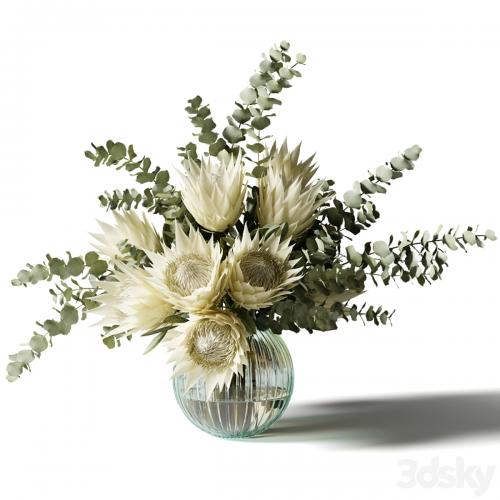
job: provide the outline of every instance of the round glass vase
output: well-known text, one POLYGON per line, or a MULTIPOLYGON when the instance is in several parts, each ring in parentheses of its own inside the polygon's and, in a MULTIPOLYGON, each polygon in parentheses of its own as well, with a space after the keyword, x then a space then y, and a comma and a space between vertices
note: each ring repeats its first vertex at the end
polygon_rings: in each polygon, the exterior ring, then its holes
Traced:
POLYGON ((248 338, 250 349, 248 356, 248 365, 244 367, 243 375, 234 375, 229 387, 221 391, 216 390, 206 399, 205 385, 202 380, 186 391, 186 380, 183 375, 174 377, 173 384, 175 395, 180 408, 193 424, 202 430, 217 437, 228 438, 244 438, 263 433, 282 415, 288 405, 293 391, 294 375, 292 359, 286 345, 281 337, 268 330, 256 332, 248 338))

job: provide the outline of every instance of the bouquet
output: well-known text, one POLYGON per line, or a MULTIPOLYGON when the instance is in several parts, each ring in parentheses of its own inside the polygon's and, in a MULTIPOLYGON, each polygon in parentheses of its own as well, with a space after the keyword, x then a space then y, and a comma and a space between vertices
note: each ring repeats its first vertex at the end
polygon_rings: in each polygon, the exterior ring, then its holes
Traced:
POLYGON ((193 139, 178 149, 181 187, 171 184, 168 170, 153 166, 150 158, 136 154, 134 146, 111 140, 84 153, 94 166, 128 171, 140 187, 103 193, 98 197, 102 206, 113 214, 114 222, 100 222, 101 232, 94 235, 93 249, 81 255, 47 256, 43 262, 24 267, 11 282, 15 286, 27 286, 47 281, 53 283, 49 291, 55 303, 55 315, 38 323, 28 345, 10 357, 6 379, 15 382, 54 341, 56 336, 69 334, 75 324, 93 312, 101 316, 102 342, 110 349, 135 336, 150 337, 146 353, 164 343, 174 364, 174 377, 185 376, 188 388, 203 381, 207 396, 229 387, 233 379, 242 375, 251 355, 249 340, 258 331, 269 331, 278 336, 284 330, 313 332, 335 330, 343 320, 383 325, 391 322, 393 312, 358 300, 368 287, 415 281, 424 287, 440 279, 447 267, 447 251, 463 250, 496 239, 494 232, 468 227, 407 232, 382 240, 356 245, 351 240, 377 222, 380 215, 373 200, 407 172, 413 170, 422 148, 413 145, 373 170, 344 194, 338 197, 333 180, 316 178, 318 166, 314 156, 303 158, 300 145, 292 147, 267 132, 283 94, 301 74, 307 60, 304 54, 289 55, 290 44, 283 41, 264 54, 256 72, 250 77, 222 131, 217 127, 209 107, 199 95, 189 100, 185 109, 194 128, 193 139))

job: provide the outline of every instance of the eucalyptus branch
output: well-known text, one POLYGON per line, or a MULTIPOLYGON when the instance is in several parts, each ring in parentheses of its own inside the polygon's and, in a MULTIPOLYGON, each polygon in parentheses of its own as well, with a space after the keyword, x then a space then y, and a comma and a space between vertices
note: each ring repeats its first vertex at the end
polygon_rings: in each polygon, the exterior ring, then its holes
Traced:
POLYGON ((364 250, 361 254, 351 245, 346 248, 346 256, 353 268, 360 270, 373 278, 374 284, 378 284, 375 277, 380 276, 382 283, 387 286, 391 279, 400 278, 404 283, 414 279, 422 286, 441 278, 442 274, 447 266, 447 250, 455 251, 460 248, 467 252, 467 246, 474 246, 483 247, 486 240, 495 241, 496 237, 494 231, 488 230, 481 234, 469 226, 466 230, 459 234, 459 228, 451 228, 441 236, 441 227, 432 235, 427 231, 416 231, 410 240, 405 232, 402 238, 396 241, 392 235, 388 242, 380 241, 365 244, 364 250))
MULTIPOLYGON (((236 108, 227 119, 228 124, 222 132, 222 137, 216 130, 216 125, 212 117, 210 107, 204 104, 200 95, 188 100, 188 106, 185 108, 196 131, 193 135, 201 145, 208 149, 205 154, 212 156, 217 156, 223 151, 235 155, 241 154, 247 159, 256 165, 253 173, 257 176, 263 175, 260 167, 266 159, 266 155, 260 156, 266 149, 264 141, 272 136, 262 136, 261 132, 271 124, 271 119, 276 115, 272 111, 275 106, 281 105, 282 101, 273 96, 292 86, 291 82, 293 78, 303 76, 295 67, 306 63, 306 57, 302 54, 296 54, 295 62, 291 64, 292 59, 288 52, 290 47, 289 42, 283 41, 278 45, 272 48, 264 56, 259 65, 259 70, 250 77, 248 86, 240 92, 240 100, 235 102, 236 108), (248 151, 258 155, 256 160, 249 156, 248 151)), ((184 146, 177 148, 181 157, 199 162, 198 146, 194 142, 190 142, 184 146)))
POLYGON ((48 257, 37 265, 27 264, 11 282, 17 287, 52 281, 51 294, 56 315, 40 322, 26 347, 9 357, 8 380, 15 381, 52 342, 56 335, 67 335, 78 321, 86 319, 87 312, 105 302, 102 341, 111 349, 138 331, 151 338, 147 353, 171 337, 168 332, 177 324, 190 320, 184 332, 192 336, 192 347, 175 346, 177 362, 195 366, 196 378, 200 373, 226 384, 231 371, 213 378, 214 357, 223 360, 224 367, 238 372, 246 335, 267 328, 278 334, 284 330, 335 331, 340 321, 358 321, 380 325, 390 324, 393 312, 364 303, 361 307, 351 302, 366 291, 368 278, 376 285, 416 280, 422 286, 441 278, 447 264, 447 252, 476 246, 483 247, 486 240, 497 239, 493 231, 480 232, 475 228, 427 231, 366 243, 359 252, 350 239, 376 222, 381 216, 372 200, 374 195, 386 193, 393 180, 401 178, 405 170, 412 170, 422 150, 415 144, 373 171, 339 199, 332 180, 312 183, 316 170, 312 157, 301 162, 300 146, 288 152, 286 141, 281 148, 267 143, 271 136, 265 134, 282 101, 276 97, 302 74, 296 68, 306 62, 304 54, 289 55, 290 43, 283 41, 263 55, 257 70, 250 78, 224 128, 219 133, 209 105, 198 95, 189 100, 185 109, 194 128, 192 140, 177 150, 187 169, 182 193, 170 183, 169 171, 153 166, 150 157, 138 157, 133 146, 110 140, 103 145, 94 145, 85 154, 95 167, 106 166, 129 172, 140 187, 102 192, 98 199, 105 209, 125 211, 115 215, 116 226, 102 224, 103 235, 96 235, 103 253, 116 257, 119 262, 90 251, 83 256, 48 257), (164 218, 163 230, 159 231, 132 211, 141 207, 164 218), (229 155, 241 155, 237 160, 225 162, 229 155), (203 161, 217 156, 217 163, 203 161), (251 163, 251 174, 243 167, 251 163))
POLYGON ((338 321, 352 321, 373 322, 376 326, 389 324, 394 311, 390 312, 382 307, 367 306, 366 302, 362 306, 352 305, 347 302, 334 302, 328 305, 317 303, 309 297, 304 297, 299 294, 279 302, 271 308, 257 312, 256 318, 257 328, 270 328, 273 332, 278 334, 285 330, 297 332, 304 329, 311 333, 315 331, 329 331, 338 329, 338 321))
POLYGON ((353 210, 357 217, 358 222, 364 227, 368 227, 378 219, 379 215, 374 204, 369 200, 373 195, 379 193, 383 194, 387 192, 386 186, 390 185, 391 181, 402 177, 405 170, 414 170, 414 161, 418 160, 422 149, 418 146, 414 145, 384 164, 380 166, 373 172, 369 172, 369 177, 359 182, 355 182, 352 189, 344 193, 344 201, 347 207, 353 210))
POLYGON ((151 159, 144 156, 139 160, 132 145, 126 146, 122 143, 108 140, 105 146, 97 146, 92 144, 94 151, 85 151, 85 156, 93 161, 95 167, 103 165, 113 166, 118 170, 124 169, 136 178, 137 184, 149 184, 142 194, 135 189, 115 190, 111 193, 106 192, 98 197, 102 206, 114 210, 120 208, 126 209, 137 208, 140 203, 150 211, 163 215, 173 208, 178 211, 182 209, 182 202, 180 192, 170 182, 169 172, 159 167, 151 168, 151 159))
POLYGON ((31 371, 30 363, 39 357, 52 343, 52 337, 69 334, 73 326, 80 320, 86 320, 87 312, 100 305, 95 301, 100 289, 90 283, 83 286, 78 283, 75 278, 79 276, 87 280, 91 277, 102 280, 108 271, 108 263, 99 257, 96 252, 89 252, 83 257, 75 257, 68 253, 68 259, 55 258, 48 255, 43 263, 35 265, 27 264, 26 268, 21 270, 12 281, 13 286, 25 286, 36 284, 42 281, 55 281, 54 287, 48 290, 54 301, 61 308, 53 308, 58 315, 57 319, 50 318, 36 324, 42 333, 35 331, 26 347, 15 354, 10 355, 7 367, 7 380, 16 381, 25 370, 31 371))

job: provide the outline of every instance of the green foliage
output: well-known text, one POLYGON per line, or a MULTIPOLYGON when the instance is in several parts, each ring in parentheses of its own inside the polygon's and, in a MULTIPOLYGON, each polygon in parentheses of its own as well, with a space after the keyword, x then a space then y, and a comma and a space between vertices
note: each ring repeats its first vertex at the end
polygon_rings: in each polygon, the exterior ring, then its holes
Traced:
POLYGON ((43 263, 35 265, 27 264, 25 269, 21 270, 12 282, 13 286, 25 286, 43 281, 54 282, 54 286, 48 290, 55 304, 54 310, 57 316, 36 323, 41 333, 35 331, 28 344, 29 349, 23 349, 17 353, 9 356, 10 361, 7 370, 7 380, 14 381, 18 379, 24 370, 31 370, 30 363, 40 356, 52 343, 52 338, 59 335, 67 335, 78 321, 86 319, 88 311, 98 307, 98 302, 94 301, 100 289, 89 281, 103 279, 110 273, 107 261, 101 259, 96 252, 88 252, 84 257, 74 257, 69 252, 66 259, 55 257, 48 255, 43 263))
MULTIPOLYGON (((188 105, 185 109, 189 116, 191 122, 197 131, 192 135, 202 144, 208 146, 210 155, 215 156, 221 151, 230 148, 223 138, 215 131, 216 125, 211 115, 211 111, 209 105, 203 105, 201 96, 196 96, 188 101, 188 105)), ((181 157, 185 159, 191 158, 193 161, 199 162, 197 147, 193 142, 189 142, 184 146, 177 148, 181 157)))
MULTIPOLYGON (((132 175, 139 184, 147 185, 141 193, 135 189, 115 190, 101 194, 99 200, 102 207, 111 210, 121 209, 126 210, 135 209, 141 206, 153 213, 163 215, 165 222, 163 233, 166 242, 173 242, 173 228, 176 221, 184 223, 188 216, 180 192, 170 182, 169 172, 159 167, 151 168, 152 163, 149 157, 137 158, 133 145, 126 147, 122 143, 108 140, 105 146, 96 146, 92 144, 94 152, 86 151, 85 156, 93 161, 95 166, 105 165, 114 167, 118 170, 124 169, 132 175)), ((190 150, 189 156, 196 160, 196 145, 180 148, 185 152, 182 156, 187 157, 190 150)), ((193 99, 195 105, 201 105, 201 97, 199 102, 193 99)), ((202 112, 198 111, 208 118, 207 111, 202 112)))
MULTIPOLYGON (((196 131, 193 135, 201 146, 209 149, 205 154, 212 156, 218 156, 223 150, 236 155, 240 153, 258 166, 264 162, 266 158, 262 153, 266 150, 264 141, 271 137, 262 135, 261 132, 269 127, 276 107, 282 104, 282 100, 276 99, 275 95, 292 86, 291 81, 295 78, 302 77, 297 67, 306 63, 306 57, 302 54, 297 54, 293 63, 289 52, 290 44, 283 40, 279 45, 271 48, 260 63, 259 68, 249 79, 249 85, 242 90, 239 95, 240 100, 235 102, 235 108, 227 119, 228 125, 223 129, 221 137, 215 130, 216 126, 212 118, 210 107, 203 103, 202 97, 198 96, 188 100, 188 106, 185 108, 196 131), (257 158, 252 157, 251 153, 255 154, 257 158)), ((197 144, 190 142, 184 146, 178 148, 180 156, 185 159, 190 158, 199 162, 199 153, 197 144)))
POLYGON ((150 343, 145 349, 144 354, 147 354, 155 349, 165 338, 169 330, 173 329, 178 325, 187 321, 188 319, 187 315, 183 314, 175 314, 177 315, 172 315, 165 320, 164 324, 160 327, 145 333, 141 336, 154 336, 150 343))
MULTIPOLYGON (((332 180, 324 181, 318 199, 321 203, 317 210, 317 218, 310 228, 295 241, 291 257, 302 270, 302 279, 290 295, 269 307, 254 312, 238 308, 227 294, 221 304, 236 313, 249 332, 268 328, 278 335, 284 330, 328 331, 337 329, 340 321, 360 321, 381 325, 389 324, 393 313, 381 307, 351 304, 352 300, 365 292, 368 280, 377 285, 416 280, 422 286, 439 279, 447 266, 447 251, 484 246, 485 240, 496 241, 496 234, 491 229, 481 234, 470 226, 461 232, 457 227, 442 233, 442 227, 432 234, 427 231, 416 231, 411 237, 405 232, 402 237, 365 243, 361 249, 350 239, 379 220, 380 214, 372 201, 373 195, 386 193, 392 181, 401 178, 406 170, 412 170, 422 150, 416 144, 377 168, 345 193, 342 200, 337 198, 332 180)), ((292 59, 289 42, 282 41, 265 54, 235 103, 235 107, 219 133, 210 108, 198 95, 189 100, 185 109, 195 130, 190 141, 177 149, 180 158, 201 163, 202 155, 217 157, 240 154, 253 165, 252 175, 257 178, 266 174, 266 163, 273 151, 265 142, 272 137, 265 134, 282 102, 279 98, 301 74, 298 68, 306 63, 306 56, 298 52, 292 59)), ((68 334, 77 322, 86 318, 87 312, 99 306, 100 280, 113 279, 114 269, 106 258, 91 250, 83 256, 50 257, 36 265, 27 264, 12 281, 13 286, 25 286, 51 281, 50 293, 54 301, 55 315, 37 323, 37 330, 19 352, 9 356, 7 379, 14 382, 51 345, 54 337, 68 334)), ((102 193, 99 197, 100 205, 109 210, 128 210, 142 207, 165 218, 161 237, 168 247, 174 240, 174 223, 198 226, 183 204, 181 194, 170 182, 169 171, 153 166, 150 157, 136 155, 134 146, 108 139, 104 145, 95 146, 83 154, 97 167, 105 166, 128 172, 140 187, 102 193)), ((264 236, 278 231, 283 239, 287 237, 288 224, 259 227, 257 213, 258 189, 255 185, 248 190, 243 220, 223 233, 211 233, 200 228, 206 240, 212 238, 220 243, 225 257, 245 224, 251 232, 258 231, 264 236)), ((163 342, 172 328, 188 319, 187 313, 170 316, 160 327, 142 334, 152 338, 145 352, 150 352, 163 342)), ((120 345, 124 338, 130 340, 131 334, 114 325, 104 327, 101 340, 110 350, 120 345)), ((137 266, 144 267, 150 263, 145 251, 124 241, 122 250, 137 266)))
POLYGON ((386 186, 390 185, 391 181, 402 177, 404 170, 414 170, 414 161, 418 160, 422 149, 418 146, 414 145, 384 164, 378 167, 373 173, 369 171, 369 176, 365 179, 359 182, 355 182, 352 189, 344 193, 344 202, 346 206, 356 218, 361 228, 367 228, 378 219, 379 214, 370 199, 375 194, 383 194, 387 192, 386 186))
POLYGON ((133 176, 138 184, 149 184, 142 194, 134 189, 122 191, 115 190, 112 194, 106 193, 99 197, 102 205, 113 210, 119 208, 131 209, 133 205, 135 209, 140 203, 148 209, 155 208, 155 213, 162 213, 152 198, 167 199, 173 195, 173 191, 177 192, 169 182, 170 178, 168 171, 162 169, 158 166, 152 169, 151 158, 144 156, 140 159, 136 155, 133 145, 126 146, 122 143, 108 140, 105 146, 97 146, 92 143, 93 151, 86 151, 85 156, 93 161, 95 166, 105 165, 114 167, 118 170, 125 170, 133 176))
POLYGON ((391 236, 387 242, 381 241, 365 244, 363 252, 357 252, 352 246, 347 248, 345 257, 353 269, 363 272, 370 277, 375 285, 382 284, 387 285, 392 281, 399 280, 403 282, 414 280, 423 286, 440 279, 447 265, 447 250, 454 251, 460 249, 467 251, 467 247, 475 246, 483 247, 486 240, 496 237, 492 231, 487 231, 483 234, 479 234, 471 226, 460 232, 458 228, 452 228, 443 233, 441 226, 432 234, 428 231, 416 230, 410 239, 407 233, 403 233, 402 238, 398 239, 391 236))
POLYGON ((371 322, 377 326, 389 324, 393 313, 381 307, 368 306, 364 304, 360 307, 356 305, 349 305, 339 302, 335 302, 329 306, 316 303, 312 299, 295 295, 279 302, 271 308, 258 311, 256 317, 257 327, 263 329, 268 328, 278 335, 285 330, 298 332, 304 329, 311 333, 315 331, 328 331, 337 330, 340 321, 355 321, 360 320, 364 323, 371 322))

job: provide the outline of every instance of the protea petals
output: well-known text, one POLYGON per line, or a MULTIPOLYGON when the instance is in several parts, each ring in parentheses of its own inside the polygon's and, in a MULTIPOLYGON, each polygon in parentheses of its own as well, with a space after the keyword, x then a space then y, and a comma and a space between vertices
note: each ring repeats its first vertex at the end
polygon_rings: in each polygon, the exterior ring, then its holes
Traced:
POLYGON ((147 332, 161 325, 174 311, 172 305, 168 302, 160 289, 152 283, 149 274, 142 269, 134 267, 121 263, 116 263, 117 268, 114 273, 114 281, 99 281, 99 286, 105 292, 94 299, 101 304, 94 312, 104 317, 99 323, 108 327, 116 326, 115 332, 132 334, 138 332, 147 332))
POLYGON ((236 223, 242 212, 246 189, 245 178, 241 155, 235 158, 230 156, 220 161, 202 158, 200 166, 192 160, 185 161, 186 172, 183 178, 183 185, 181 190, 182 198, 186 207, 200 226, 214 232, 222 232, 236 223))
POLYGON ((230 272, 228 285, 231 296, 236 303, 245 309, 258 309, 269 306, 290 293, 290 289, 294 287, 300 279, 300 269, 295 267, 297 260, 288 260, 292 249, 289 238, 281 242, 280 235, 275 233, 261 240, 258 230, 252 239, 246 225, 241 239, 236 240, 228 258, 230 267, 230 272))
POLYGON ((325 199, 320 197, 322 181, 312 183, 312 179, 317 169, 313 156, 304 161, 299 161, 300 151, 300 145, 289 153, 286 140, 279 149, 274 145, 269 154, 269 159, 266 174, 259 179, 258 217, 260 226, 288 224, 288 233, 294 237, 299 236, 312 225, 315 219, 316 211, 325 199))
POLYGON ((205 381, 207 399, 216 387, 222 389, 229 386, 234 375, 238 374, 243 375, 243 366, 247 364, 246 353, 249 349, 244 325, 234 313, 227 311, 211 311, 193 318, 170 332, 167 337, 167 347, 171 352, 170 361, 174 363, 173 376, 185 375, 187 390, 191 387, 200 379, 205 381))
POLYGON ((140 249, 146 251, 158 251, 161 247, 161 241, 157 231, 143 213, 141 218, 134 210, 129 210, 121 213, 117 211, 112 211, 115 221, 115 226, 104 222, 98 221, 102 231, 102 234, 91 234, 98 241, 92 245, 100 252, 112 258, 118 257, 122 259, 121 248, 121 244, 127 242, 140 249))
POLYGON ((163 245, 162 253, 146 252, 152 265, 146 269, 152 280, 160 289, 168 301, 179 311, 197 313, 211 309, 219 300, 225 292, 227 277, 226 263, 222 259, 222 252, 219 245, 212 240, 206 241, 200 233, 191 226, 188 234, 184 233, 180 225, 176 223, 175 230, 175 247, 169 248, 163 245))

